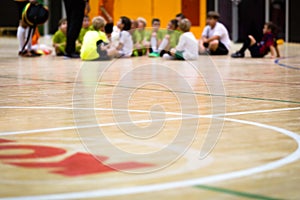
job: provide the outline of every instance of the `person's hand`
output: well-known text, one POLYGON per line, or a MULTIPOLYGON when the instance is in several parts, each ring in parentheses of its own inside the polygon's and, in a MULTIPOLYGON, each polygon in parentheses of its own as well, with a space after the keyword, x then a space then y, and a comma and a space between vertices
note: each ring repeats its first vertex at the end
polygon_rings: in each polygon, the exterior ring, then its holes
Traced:
POLYGON ((208 39, 204 37, 203 40, 202 38, 203 43, 208 43, 208 39))
POLYGON ((173 57, 176 53, 176 49, 174 48, 173 47, 170 51, 170 52, 173 57))

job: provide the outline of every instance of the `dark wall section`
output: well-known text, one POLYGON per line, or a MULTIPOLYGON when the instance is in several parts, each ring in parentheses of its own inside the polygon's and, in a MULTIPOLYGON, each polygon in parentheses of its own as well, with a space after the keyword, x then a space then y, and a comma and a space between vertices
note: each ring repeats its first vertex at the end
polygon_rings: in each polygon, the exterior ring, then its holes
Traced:
POLYGON ((262 35, 262 31, 265 21, 265 1, 259 0, 242 0, 242 1, 239 5, 239 37, 238 42, 242 42, 246 39, 248 35, 253 35, 257 40, 261 40, 262 35))
POLYGON ((299 24, 300 14, 299 10, 300 6, 300 1, 298 0, 290 0, 289 19, 290 24, 289 25, 289 38, 290 42, 300 42, 300 28, 299 24))
POLYGON ((228 30, 230 37, 232 37, 232 2, 230 1, 219 0, 218 5, 218 7, 220 15, 220 22, 223 23, 228 30))
POLYGON ((19 23, 18 8, 16 3, 12 0, 1 0, 0 13, 0 27, 17 27, 19 23))
POLYGON ((207 12, 212 11, 213 11, 215 6, 214 1, 215 0, 207 0, 207 7, 206 5, 207 9, 207 12))

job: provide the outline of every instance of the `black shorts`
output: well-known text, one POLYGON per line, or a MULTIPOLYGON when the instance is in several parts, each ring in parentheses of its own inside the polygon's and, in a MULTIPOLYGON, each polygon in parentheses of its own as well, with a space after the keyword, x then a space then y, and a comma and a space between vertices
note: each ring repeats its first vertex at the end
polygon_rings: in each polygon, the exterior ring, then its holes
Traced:
POLYGON ((210 54, 213 55, 228 55, 229 52, 225 45, 221 42, 219 40, 219 44, 217 49, 215 50, 217 51, 211 51, 210 54))
POLYGON ((261 58, 265 56, 260 53, 260 48, 257 44, 257 43, 253 45, 248 48, 250 52, 251 56, 251 57, 256 58, 261 58))
POLYGON ((22 18, 22 13, 25 7, 29 2, 30 1, 15 1, 18 7, 18 10, 19 20, 23 19, 22 18))

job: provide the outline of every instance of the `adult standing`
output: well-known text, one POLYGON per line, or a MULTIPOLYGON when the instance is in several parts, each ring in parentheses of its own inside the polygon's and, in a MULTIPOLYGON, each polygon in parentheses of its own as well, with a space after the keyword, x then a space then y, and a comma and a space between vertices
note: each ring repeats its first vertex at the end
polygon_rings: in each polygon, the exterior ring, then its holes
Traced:
POLYGON ((76 54, 75 51, 76 41, 79 35, 81 29, 86 7, 88 7, 88 0, 64 0, 66 13, 67 17, 67 35, 66 50, 65 48, 66 53, 65 56, 71 58, 80 58, 79 54, 76 54))

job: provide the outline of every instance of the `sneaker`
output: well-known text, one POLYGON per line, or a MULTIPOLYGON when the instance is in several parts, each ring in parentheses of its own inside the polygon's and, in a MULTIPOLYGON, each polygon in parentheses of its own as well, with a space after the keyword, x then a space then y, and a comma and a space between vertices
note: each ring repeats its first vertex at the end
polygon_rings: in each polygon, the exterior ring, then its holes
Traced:
POLYGON ((174 60, 175 58, 167 53, 166 52, 163 56, 164 59, 169 60, 174 60))
POLYGON ((66 58, 70 58, 75 59, 80 58, 80 55, 75 53, 67 54, 68 53, 64 54, 65 59, 66 58))
POLYGON ((157 52, 153 52, 151 53, 147 56, 152 57, 154 58, 155 57, 160 57, 160 54, 157 52))
POLYGON ((36 52, 38 51, 32 50, 29 52, 35 57, 41 56, 43 54, 36 52))
POLYGON ((245 57, 244 53, 238 52, 231 54, 231 57, 234 58, 244 58, 245 57))

